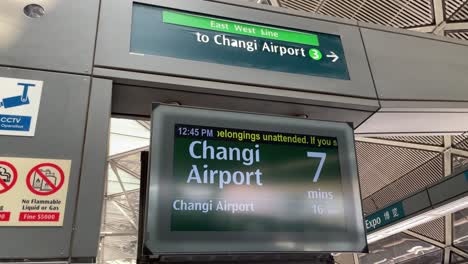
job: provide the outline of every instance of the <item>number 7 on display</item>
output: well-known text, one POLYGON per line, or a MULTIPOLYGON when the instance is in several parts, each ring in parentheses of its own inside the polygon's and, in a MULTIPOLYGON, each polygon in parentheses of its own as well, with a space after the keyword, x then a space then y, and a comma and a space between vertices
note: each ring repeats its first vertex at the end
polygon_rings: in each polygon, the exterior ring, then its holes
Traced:
POLYGON ((313 182, 317 182, 320 176, 326 157, 326 153, 316 152, 307 152, 307 157, 312 158, 320 158, 320 161, 316 171, 315 175, 313 179, 313 182))

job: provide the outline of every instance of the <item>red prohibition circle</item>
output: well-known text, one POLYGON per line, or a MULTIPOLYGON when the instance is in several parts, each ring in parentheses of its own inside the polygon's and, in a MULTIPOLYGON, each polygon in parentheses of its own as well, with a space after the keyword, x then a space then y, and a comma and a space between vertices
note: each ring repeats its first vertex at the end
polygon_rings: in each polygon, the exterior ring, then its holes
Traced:
POLYGON ((4 193, 10 190, 16 183, 18 174, 16 169, 11 163, 4 161, 0 161, 0 165, 2 165, 6 166, 11 169, 13 175, 11 175, 12 178, 11 183, 12 184, 8 185, 0 178, 1 184, 0 182, 0 187, 3 187, 3 189, 0 189, 0 194, 4 193))
POLYGON ((58 166, 56 164, 50 163, 43 163, 38 165, 37 165, 30 170, 27 176, 26 180, 26 184, 29 190, 33 193, 37 195, 43 196, 47 196, 55 193, 60 190, 64 183, 65 178, 63 170, 58 166), (60 180, 59 184, 55 186, 48 183, 49 185, 52 189, 51 191, 42 192, 35 189, 33 187, 31 183, 31 179, 32 175, 36 172, 38 172, 40 176, 43 180, 45 180, 43 176, 41 175, 42 173, 39 169, 43 167, 51 167, 58 171, 60 175, 60 180))

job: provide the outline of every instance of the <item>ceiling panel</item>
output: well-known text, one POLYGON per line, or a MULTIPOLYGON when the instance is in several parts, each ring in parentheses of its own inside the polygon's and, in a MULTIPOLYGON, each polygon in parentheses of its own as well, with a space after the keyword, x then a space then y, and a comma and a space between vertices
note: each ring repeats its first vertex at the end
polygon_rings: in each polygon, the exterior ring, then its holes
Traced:
POLYGON ((443 137, 441 136, 384 136, 380 137, 374 137, 376 138, 389 140, 403 142, 421 144, 435 146, 443 146, 443 137))
MULTIPOLYGON (((325 1, 317 12, 321 14, 351 19, 358 13, 360 8, 361 8, 364 1, 362 0, 350 0, 346 1, 325 1)), ((308 0, 295 0, 298 1, 304 2, 308 0)))
POLYGON ((445 222, 444 218, 439 218, 420 225, 410 230, 424 236, 438 241, 443 243, 445 240, 445 222))
MULTIPOLYGON (((437 156, 421 165, 414 168, 414 169, 398 179, 376 191, 363 200, 363 210, 368 214, 372 213, 393 203, 404 198, 405 197, 418 191, 429 185, 433 184, 444 177, 443 162, 443 156, 439 154, 437 156)), ((361 189, 363 185, 367 186, 370 183, 361 181, 361 189)), ((393 163, 398 165, 406 164, 406 162, 402 163, 393 163)))
POLYGON ((372 23, 403 28, 430 25, 434 22, 433 5, 431 0, 396 0, 392 1, 370 0, 283 0, 279 0, 282 7, 311 12, 321 13, 320 14, 357 20, 372 23))
POLYGON ((468 150, 468 137, 465 135, 461 135, 459 136, 455 136, 453 140, 453 146, 458 149, 467 150, 468 150))
POLYGON ((397 17, 402 7, 402 1, 367 1, 363 6, 356 15, 355 19, 366 22, 385 25, 390 25, 393 20, 397 17))
POLYGON ((457 135, 452 137, 452 146, 455 146, 463 141, 467 140, 468 139, 468 135, 463 135, 463 134, 461 135, 457 135))
POLYGON ((446 32, 446 36, 458 39, 467 40, 468 40, 468 30, 463 30, 465 31, 448 31, 446 32))
POLYGON ((373 212, 377 211, 379 208, 375 203, 372 198, 373 197, 368 197, 362 201, 362 205, 363 211, 366 216, 372 213, 373 212))
POLYGON ((356 142, 356 147, 359 171, 362 197, 365 198, 408 173, 438 155, 439 153, 420 150, 376 144, 361 142, 356 142))
POLYGON ((316 12, 318 9, 320 5, 323 0, 312 0, 306 1, 288 0, 284 0, 280 2, 283 8, 284 7, 292 9, 305 11, 312 12, 316 12))
POLYGON ((404 1, 406 2, 394 20, 389 24, 392 26, 403 28, 418 27, 423 26, 430 25, 434 23, 434 16, 433 5, 432 0, 421 0, 413 1, 404 1))
POLYGON ((462 22, 463 21, 468 21, 468 4, 466 4, 460 8, 449 20, 450 21, 462 22))
POLYGON ((468 18, 467 13, 468 15, 468 8, 467 10, 468 4, 468 0, 445 0, 444 3, 444 16, 446 20, 455 21, 465 20, 468 18))
MULTIPOLYGON (((434 0, 395 0, 391 1, 371 0, 277 0, 282 7, 325 15, 350 19, 387 26, 410 29, 437 25, 435 19, 434 0)), ((468 22, 468 0, 442 0, 443 16, 447 23, 438 23, 438 32, 444 33, 444 28, 450 24, 458 23, 457 28, 461 28, 464 30, 450 31, 445 32, 445 36, 464 40, 468 40, 468 24, 466 28, 459 22, 468 22)), ((429 29, 429 32, 433 31, 429 29)))

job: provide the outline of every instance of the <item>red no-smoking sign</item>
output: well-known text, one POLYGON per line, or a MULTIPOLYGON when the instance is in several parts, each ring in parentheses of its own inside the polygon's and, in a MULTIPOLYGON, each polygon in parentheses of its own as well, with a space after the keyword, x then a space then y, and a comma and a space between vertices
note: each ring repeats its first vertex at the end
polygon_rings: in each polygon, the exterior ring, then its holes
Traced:
POLYGON ((47 196, 55 193, 60 190, 63 185, 65 180, 65 176, 63 171, 58 165, 51 163, 42 163, 32 168, 29 172, 27 176, 26 183, 29 190, 33 193, 42 196, 47 196))
POLYGON ((11 163, 4 161, 0 161, 0 194, 4 193, 10 190, 15 184, 17 180, 18 176, 17 170, 16 169, 11 163))

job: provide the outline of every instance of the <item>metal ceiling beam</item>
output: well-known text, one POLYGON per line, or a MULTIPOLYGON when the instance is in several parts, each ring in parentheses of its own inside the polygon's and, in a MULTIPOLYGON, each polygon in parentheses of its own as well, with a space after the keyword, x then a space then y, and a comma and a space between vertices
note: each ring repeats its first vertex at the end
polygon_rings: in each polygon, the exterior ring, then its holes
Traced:
POLYGON ((134 154, 144 151, 149 150, 149 146, 145 146, 143 147, 142 147, 134 149, 127 151, 112 155, 108 157, 108 161, 109 161, 120 158, 134 154))
POLYGON ((452 252, 453 252, 467 259, 468 259, 468 253, 453 246, 450 247, 450 248, 452 252))
POLYGON ((450 263, 451 247, 453 239, 453 235, 452 237, 453 231, 453 223, 452 214, 448 214, 450 215, 445 216, 445 243, 446 247, 444 249, 444 264, 448 264, 450 263))
POLYGON ((354 264, 359 264, 360 263, 358 254, 356 253, 353 254, 354 264))
POLYGON ((436 26, 444 21, 444 7, 443 0, 433 0, 434 13, 435 21, 436 26))
MULTIPOLYGON (((447 25, 447 21, 451 21, 449 20, 453 17, 461 10, 466 6, 468 5, 468 1, 466 1, 458 7, 449 17, 442 21, 438 23, 436 21, 436 26, 434 30, 431 32, 432 34, 441 35, 445 35, 445 31, 448 24, 447 25)), ((432 0, 435 1, 437 0, 432 0)))
POLYGON ((138 230, 138 227, 135 222, 125 211, 117 202, 113 201, 111 201, 125 217, 130 222, 132 226, 135 230, 138 230))
POLYGON ((413 231, 409 230, 406 230, 401 232, 411 236, 423 241, 431 244, 441 248, 445 248, 445 244, 433 239, 427 237, 419 234, 413 231))
POLYGON ((128 168, 124 166, 117 162, 112 163, 118 168, 124 171, 134 177, 138 179, 140 179, 140 175, 139 174, 132 171, 128 168))
MULTIPOLYGON (((449 147, 445 147, 421 144, 404 142, 400 141, 383 139, 357 136, 355 138, 356 142, 361 142, 377 144, 393 146, 398 147, 408 148, 420 150, 444 153, 449 152, 452 154, 459 156, 466 157, 468 158, 468 151, 460 149, 454 148, 449 144, 449 147)), ((447 153, 443 155, 448 155, 447 153)), ((446 136, 449 137, 451 136, 446 136)))
POLYGON ((364 137, 356 136, 355 139, 356 141, 369 143, 385 145, 393 146, 398 147, 408 148, 422 150, 436 152, 442 152, 446 149, 444 147, 438 146, 427 145, 421 144, 404 142, 400 141, 389 140, 385 139, 373 138, 364 137))
POLYGON ((269 0, 269 1, 271 5, 272 6, 276 7, 280 7, 280 5, 279 0, 269 0))
MULTIPOLYGON (((452 244, 452 226, 453 228, 452 213, 449 214, 444 217, 445 223, 445 244, 443 258, 443 264, 450 264, 450 258, 451 252, 450 247, 452 244)), ((448 149, 444 153, 444 176, 447 177, 451 175, 452 173, 452 136, 444 136, 444 148, 448 149)))
POLYGON ((468 22, 458 22, 456 23, 448 23, 445 25, 445 29, 446 31, 450 30, 467 30, 468 28, 468 22))
POLYGON ((136 122, 145 128, 146 128, 146 130, 150 131, 151 129, 150 125, 146 122, 141 120, 136 120, 136 122))
MULTIPOLYGON (((111 161, 110 166, 117 178, 121 187, 128 205, 129 205, 130 209, 131 212, 134 218, 134 219, 138 219, 136 213, 136 211, 134 207, 130 201, 128 194, 122 181, 120 175, 118 171, 115 167, 114 162, 112 162, 111 161)), ((130 219, 133 226, 134 224, 135 226, 135 228, 138 229, 135 224, 133 220, 130 219)), ((115 201, 111 201, 114 203, 120 208, 121 208, 115 201)), ((124 211, 123 213, 126 215, 124 211)))
POLYGON ((315 13, 317 13, 322 7, 325 2, 326 1, 328 0, 320 0, 320 2, 317 6, 315 10, 315 13))
POLYGON ((459 156, 466 157, 468 158, 468 151, 454 148, 451 149, 452 154, 459 156))
POLYGON ((422 27, 406 28, 409 30, 418 32, 427 33, 431 33, 435 28, 435 26, 422 26, 422 27))
POLYGON ((432 32, 429 32, 435 35, 437 35, 441 36, 445 34, 445 31, 444 31, 447 24, 445 21, 442 22, 436 26, 432 32))
POLYGON ((444 165, 443 163, 444 169, 444 176, 450 176, 452 173, 452 137, 450 136, 444 136, 444 165))
MULTIPOLYGON (((110 199, 124 195, 124 192, 118 192, 120 193, 116 193, 109 195, 106 196, 107 199, 110 199)), ((127 191, 127 194, 131 194, 137 192, 139 192, 139 189, 135 189, 137 190, 133 190, 127 191)))
POLYGON ((115 236, 136 236, 137 234, 133 232, 101 232, 100 235, 101 237, 108 236, 112 237, 115 236))

